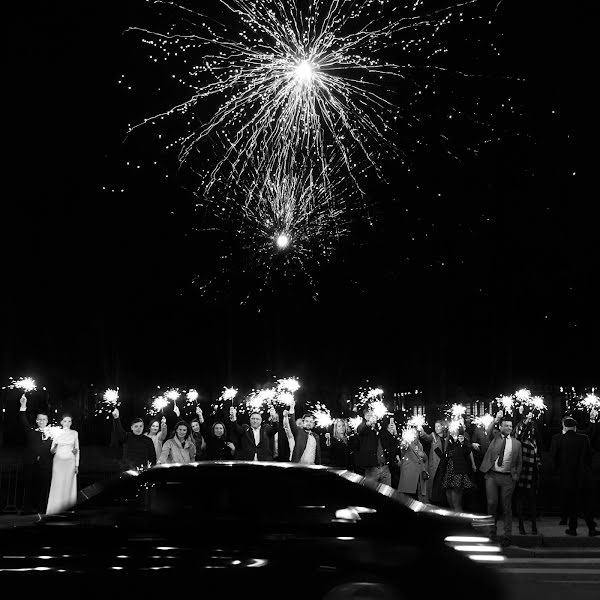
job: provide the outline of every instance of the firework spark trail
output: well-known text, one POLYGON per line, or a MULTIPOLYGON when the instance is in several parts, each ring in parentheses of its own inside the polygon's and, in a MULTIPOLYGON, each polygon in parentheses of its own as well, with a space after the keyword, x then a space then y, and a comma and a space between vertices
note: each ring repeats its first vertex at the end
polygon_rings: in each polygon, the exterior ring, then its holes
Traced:
MULTIPOLYGON (((313 267, 320 266, 332 256, 339 241, 349 233, 352 195, 347 188, 347 183, 339 179, 337 170, 328 176, 314 176, 305 163, 292 172, 285 173, 281 171, 261 176, 257 166, 247 184, 241 183, 237 190, 225 188, 222 194, 215 194, 208 207, 217 226, 208 230, 224 233, 231 242, 231 250, 220 255, 215 277, 202 281, 198 277, 193 280, 204 294, 208 294, 222 282, 224 272, 230 277, 251 274, 260 294, 268 287, 279 272, 290 278, 300 275, 314 288, 313 267)), ((253 287, 244 286, 247 301, 257 290, 253 287)))
POLYGON ((304 9, 297 0, 218 0, 220 4, 235 22, 235 26, 229 27, 189 8, 172 2, 154 2, 183 15, 168 34, 131 26, 127 31, 139 32, 145 43, 164 55, 164 60, 183 60, 187 73, 172 76, 193 92, 186 100, 131 127, 129 133, 146 124, 152 124, 176 114, 184 116, 190 125, 203 101, 217 98, 220 104, 211 118, 194 131, 184 133, 174 145, 180 146, 179 160, 183 164, 202 140, 223 139, 224 153, 208 176, 207 192, 225 170, 231 168, 230 175, 246 171, 246 163, 251 157, 265 170, 291 166, 300 151, 309 155, 321 171, 327 171, 330 162, 325 150, 331 146, 341 158, 347 172, 359 189, 355 175, 357 161, 364 162, 380 175, 379 158, 382 153, 402 154, 394 143, 394 127, 398 120, 411 126, 417 119, 408 107, 419 98, 424 86, 414 79, 414 69, 445 70, 431 60, 446 49, 437 40, 439 32, 456 18, 463 21, 461 10, 478 0, 468 0, 428 12, 421 9, 418 2, 406 3, 404 17, 393 2, 360 0, 351 2, 314 0, 304 9), (398 65, 385 58, 385 50, 401 48, 404 62, 398 65), (391 94, 393 85, 404 85, 400 104, 391 94), (176 27, 186 27, 185 31, 178 33, 176 27))

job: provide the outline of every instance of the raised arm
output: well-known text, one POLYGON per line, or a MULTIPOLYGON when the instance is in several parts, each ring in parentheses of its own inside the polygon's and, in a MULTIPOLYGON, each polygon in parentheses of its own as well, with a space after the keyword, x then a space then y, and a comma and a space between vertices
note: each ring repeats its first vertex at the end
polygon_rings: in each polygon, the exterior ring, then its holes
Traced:
POLYGON ((165 441, 167 437, 167 426, 166 417, 163 415, 161 419, 161 429, 159 433, 158 434, 158 439, 161 443, 165 441))
POLYGON ((121 444, 125 442, 126 438, 126 433, 123 428, 119 416, 119 410, 115 408, 112 413, 113 419, 113 429, 115 433, 117 439, 121 444))
MULTIPOLYGON (((292 434, 295 440, 296 434, 297 436, 298 428, 296 423, 295 410, 295 403, 292 403, 288 412, 288 423, 292 434)), ((287 413, 284 411, 284 415, 287 413)))
POLYGON ((22 426, 26 431, 30 430, 31 426, 28 420, 26 415, 27 405, 27 397, 23 394, 20 399, 19 419, 22 426))

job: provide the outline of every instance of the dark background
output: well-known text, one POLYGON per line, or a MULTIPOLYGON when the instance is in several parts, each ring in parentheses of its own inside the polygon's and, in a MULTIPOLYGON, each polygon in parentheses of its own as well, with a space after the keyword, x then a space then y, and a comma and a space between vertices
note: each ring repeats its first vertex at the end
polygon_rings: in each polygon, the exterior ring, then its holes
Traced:
MULTIPOLYGON (((521 118, 489 116, 500 138, 461 162, 439 158, 435 146, 414 155, 410 176, 397 169, 388 187, 372 187, 368 200, 374 225, 358 220, 331 263, 314 274, 318 301, 302 278, 278 287, 242 307, 237 289, 207 298, 200 295, 191 281, 214 265, 215 251, 201 234, 192 232, 189 209, 194 200, 178 179, 172 155, 153 168, 153 152, 135 139, 124 142, 127 125, 152 113, 157 98, 131 100, 118 79, 141 68, 140 47, 122 31, 141 22, 143 2, 84 3, 71 1, 52 3, 36 1, 6 6, 5 34, 4 191, 2 228, 1 371, 3 386, 10 377, 32 376, 55 392, 85 384, 126 388, 176 385, 211 390, 233 384, 245 390, 280 376, 297 375, 305 384, 338 392, 369 382, 389 390, 425 389, 431 398, 441 402, 458 385, 475 394, 495 396, 533 382, 555 385, 598 386, 598 239, 586 157, 592 150, 590 39, 585 17, 557 2, 522 2, 482 3, 482 12, 492 15, 503 56, 488 69, 526 80, 520 85, 508 82, 521 118)), ((498 82, 482 91, 495 95, 498 82)))

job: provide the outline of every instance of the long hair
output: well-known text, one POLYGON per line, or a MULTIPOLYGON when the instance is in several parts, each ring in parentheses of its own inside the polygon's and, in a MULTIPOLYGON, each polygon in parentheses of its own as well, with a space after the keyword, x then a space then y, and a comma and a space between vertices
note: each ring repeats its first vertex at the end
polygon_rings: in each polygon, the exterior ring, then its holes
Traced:
POLYGON ((223 421, 216 421, 212 424, 211 431, 211 436, 212 438, 221 440, 226 441, 227 437, 227 429, 223 421), (224 431, 222 436, 218 437, 215 433, 215 426, 218 425, 222 425, 224 431))
POLYGON ((184 441, 188 440, 193 443, 194 442, 191 428, 190 424, 183 420, 179 420, 175 425, 169 438, 173 439, 177 438, 178 440, 177 431, 178 427, 182 425, 186 427, 187 431, 185 436, 184 441))
POLYGON ((336 418, 333 424, 333 437, 339 441, 344 443, 348 443, 348 423, 346 419, 336 418), (341 434, 338 433, 338 429, 337 427, 338 423, 344 423, 344 432, 341 434))
POLYGON ((159 432, 161 428, 161 421, 157 418, 152 418, 148 423, 147 427, 145 431, 146 434, 150 435, 150 430, 154 422, 158 423, 159 427, 159 432))

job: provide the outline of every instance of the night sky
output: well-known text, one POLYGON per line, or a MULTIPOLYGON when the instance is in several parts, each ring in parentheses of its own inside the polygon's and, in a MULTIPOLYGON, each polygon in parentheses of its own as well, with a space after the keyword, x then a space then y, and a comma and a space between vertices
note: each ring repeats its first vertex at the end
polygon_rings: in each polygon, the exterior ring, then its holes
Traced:
MULTIPOLYGON (((411 172, 393 168, 387 185, 374 183, 367 191, 366 203, 373 225, 357 214, 351 233, 328 264, 312 273, 313 286, 301 277, 275 282, 270 291, 241 306, 242 288, 254 285, 251 276, 207 298, 192 284, 195 276, 214 272, 219 249, 199 228, 192 191, 177 167, 175 153, 157 155, 140 137, 124 140, 128 125, 155 111, 161 100, 117 84, 122 74, 144 84, 143 52, 125 29, 148 18, 144 2, 44 2, 34 0, 5 7, 4 213, 3 221, 2 380, 28 375, 49 383, 63 379, 105 386, 172 385, 217 388, 232 384, 246 389, 278 376, 295 375, 311 385, 337 388, 371 383, 389 390, 461 386, 475 393, 497 396, 532 382, 580 386, 599 385, 598 242, 586 157, 591 155, 592 54, 585 19, 558 2, 502 2, 494 16, 501 52, 500 60, 483 59, 476 66, 494 76, 478 90, 491 106, 497 93, 509 93, 519 112, 513 120, 503 112, 489 118, 500 139, 481 148, 477 157, 460 150, 474 134, 468 126, 455 128, 453 142, 460 160, 445 158, 434 143, 413 154, 411 172)), ((454 57, 474 66, 467 46, 454 57)), ((482 2, 489 15, 497 3, 482 2)))

